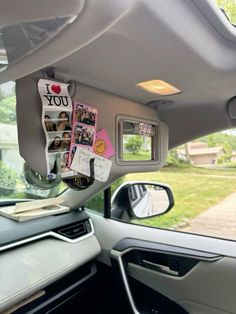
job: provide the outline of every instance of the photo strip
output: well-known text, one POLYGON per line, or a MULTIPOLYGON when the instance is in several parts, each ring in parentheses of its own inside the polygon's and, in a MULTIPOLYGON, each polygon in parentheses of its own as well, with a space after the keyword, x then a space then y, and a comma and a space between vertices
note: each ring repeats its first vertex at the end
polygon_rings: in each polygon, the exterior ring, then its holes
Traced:
MULTIPOLYGON (((61 176, 62 178, 75 175, 77 173, 70 169, 69 169, 68 165, 69 157, 69 152, 68 151, 60 153, 61 163, 61 176)), ((57 153, 50 153, 48 154, 49 166, 49 176, 53 176, 52 177, 56 176, 56 161, 57 153)))
POLYGON ((73 109, 74 111, 73 116, 72 133, 69 164, 70 165, 74 157, 76 151, 76 147, 82 147, 90 149, 88 150, 93 150, 93 146, 95 142, 96 136, 97 121, 98 111, 97 109, 87 105, 83 104, 73 100, 73 109))
POLYGON ((70 177, 76 173, 68 168, 70 145, 72 134, 71 132, 72 128, 72 101, 68 91, 68 84, 49 80, 40 79, 38 83, 38 88, 42 102, 42 124, 46 138, 46 143, 45 152, 47 164, 47 174, 48 178, 53 179, 56 177, 56 157, 58 153, 60 153, 61 161, 61 169, 63 173, 63 177, 70 177))

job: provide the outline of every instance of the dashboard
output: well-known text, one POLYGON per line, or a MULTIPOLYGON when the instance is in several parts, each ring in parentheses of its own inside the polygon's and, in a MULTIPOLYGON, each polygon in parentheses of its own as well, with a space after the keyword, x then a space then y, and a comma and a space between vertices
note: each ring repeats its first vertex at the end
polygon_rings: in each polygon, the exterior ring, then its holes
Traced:
POLYGON ((15 306, 22 306, 21 302, 30 303, 32 298, 42 297, 45 293, 45 288, 72 272, 82 268, 86 265, 89 265, 86 270, 76 277, 74 283, 83 282, 94 275, 96 272, 96 266, 90 263, 101 253, 101 247, 94 233, 92 222, 88 215, 84 212, 76 211, 65 214, 42 218, 22 223, 18 223, 0 216, 0 249, 1 253, 0 264, 0 276, 1 280, 0 293, 0 312, 3 313, 8 310, 13 306, 15 311, 15 306))

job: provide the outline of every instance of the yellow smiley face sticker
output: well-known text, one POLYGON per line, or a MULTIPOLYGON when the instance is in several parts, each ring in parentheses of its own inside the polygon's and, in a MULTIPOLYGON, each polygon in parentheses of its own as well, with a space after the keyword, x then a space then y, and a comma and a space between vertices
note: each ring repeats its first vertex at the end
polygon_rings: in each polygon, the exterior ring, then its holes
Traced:
POLYGON ((99 140, 96 140, 94 148, 95 153, 98 155, 104 155, 107 151, 107 146, 106 142, 102 139, 97 139, 99 140))

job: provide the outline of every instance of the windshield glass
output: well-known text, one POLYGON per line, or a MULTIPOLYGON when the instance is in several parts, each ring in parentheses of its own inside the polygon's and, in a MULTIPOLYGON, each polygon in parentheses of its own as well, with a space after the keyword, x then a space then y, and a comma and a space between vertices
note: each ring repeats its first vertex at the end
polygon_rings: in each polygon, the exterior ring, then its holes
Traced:
POLYGON ((52 197, 61 193, 66 188, 62 183, 55 188, 50 190, 40 190, 27 183, 24 177, 22 169, 23 169, 24 161, 19 152, 16 121, 16 107, 15 86, 15 82, 10 82, 0 85, 0 199, 36 199, 52 197))
POLYGON ((236 23, 236 0, 215 0, 216 3, 219 8, 224 10, 225 14, 226 14, 228 19, 229 19, 230 23, 235 25, 236 23))

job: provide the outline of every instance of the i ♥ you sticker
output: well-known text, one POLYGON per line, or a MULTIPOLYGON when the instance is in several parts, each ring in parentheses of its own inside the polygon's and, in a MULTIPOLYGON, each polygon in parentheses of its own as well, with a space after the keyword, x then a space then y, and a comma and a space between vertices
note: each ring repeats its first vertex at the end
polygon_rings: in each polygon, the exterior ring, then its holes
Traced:
POLYGON ((66 107, 70 110, 72 110, 72 101, 68 91, 68 84, 60 82, 42 79, 41 78, 38 82, 38 88, 41 98, 44 109, 46 107, 50 107, 50 109, 53 107, 66 107))
POLYGON ((60 85, 55 85, 55 84, 51 86, 51 89, 54 93, 59 94, 60 94, 61 90, 61 89, 60 85))

